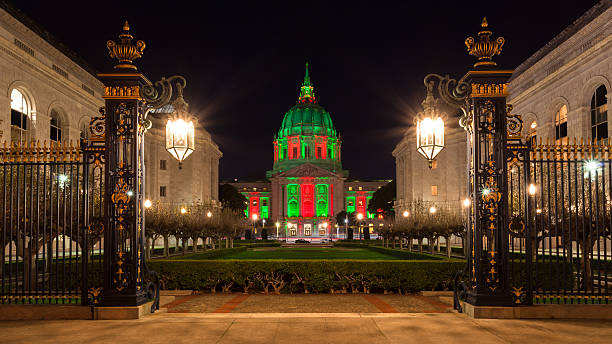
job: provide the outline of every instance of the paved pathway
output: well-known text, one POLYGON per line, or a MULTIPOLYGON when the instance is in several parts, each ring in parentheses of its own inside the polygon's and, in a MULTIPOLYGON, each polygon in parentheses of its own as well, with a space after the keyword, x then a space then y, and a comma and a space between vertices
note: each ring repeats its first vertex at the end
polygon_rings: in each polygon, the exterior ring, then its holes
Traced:
POLYGON ((478 344, 517 343, 521 344, 572 343, 612 343, 612 321, 574 320, 475 320, 454 312, 437 298, 417 295, 278 295, 206 294, 178 297, 161 312, 139 320, 119 321, 14 321, 0 322, 0 343, 173 343, 226 343, 231 344, 254 343, 287 343, 291 344, 326 343, 374 344, 379 343, 461 343, 478 344))
POLYGON ((465 343, 476 344, 517 343, 524 344, 569 343, 610 344, 612 336, 612 321, 546 320, 531 321, 521 320, 473 320, 456 313, 418 314, 268 314, 220 314, 216 313, 202 314, 188 314, 166 313, 146 317, 140 320, 126 321, 48 321, 26 322, 0 322, 0 342, 5 343, 177 343, 286 343, 295 344, 348 343, 352 344, 367 343, 465 343))
POLYGON ((450 306, 440 302, 437 298, 416 295, 344 294, 290 294, 274 295, 252 294, 204 294, 180 297, 166 306, 169 313, 443 313, 452 311, 450 306))

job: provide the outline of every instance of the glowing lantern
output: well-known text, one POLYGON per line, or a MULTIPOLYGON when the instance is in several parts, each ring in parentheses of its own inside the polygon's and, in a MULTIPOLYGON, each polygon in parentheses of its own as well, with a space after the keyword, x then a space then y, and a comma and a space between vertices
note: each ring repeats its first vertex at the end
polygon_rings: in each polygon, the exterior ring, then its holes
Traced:
POLYGON ((179 163, 179 168, 182 168, 182 163, 195 149, 195 130, 193 122, 189 119, 190 117, 187 111, 188 104, 184 100, 182 94, 182 88, 179 88, 177 99, 172 103, 174 110, 173 118, 168 119, 166 126, 166 149, 179 163))
POLYGON ((429 168, 432 168, 432 164, 436 157, 444 147, 444 122, 440 115, 437 113, 436 106, 437 101, 433 98, 433 84, 431 81, 427 86, 427 97, 422 103, 424 110, 416 117, 416 137, 417 151, 427 159, 429 168))

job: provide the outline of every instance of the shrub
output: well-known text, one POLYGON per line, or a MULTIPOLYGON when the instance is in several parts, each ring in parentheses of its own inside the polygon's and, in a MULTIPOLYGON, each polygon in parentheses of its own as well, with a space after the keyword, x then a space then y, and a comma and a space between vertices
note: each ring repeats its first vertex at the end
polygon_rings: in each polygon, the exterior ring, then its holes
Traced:
POLYGON ((227 255, 240 252, 247 250, 247 246, 238 247, 223 249, 209 250, 192 254, 181 256, 172 257, 167 259, 173 260, 182 259, 198 259, 203 260, 201 259, 207 260, 220 258, 227 255))
POLYGON ((365 244, 360 243, 344 242, 339 243, 335 243, 334 246, 336 247, 359 248, 367 249, 376 252, 395 257, 406 260, 441 260, 441 257, 428 254, 413 252, 402 250, 398 250, 389 248, 385 248, 381 246, 372 246, 365 244))
POLYGON ((273 260, 259 261, 237 260, 180 260, 157 260, 147 263, 151 269, 158 272, 164 280, 166 289, 185 289, 214 291, 239 291, 243 292, 256 291, 270 292, 341 293, 351 292, 356 293, 364 293, 390 291, 401 292, 415 292, 423 290, 446 290, 451 288, 455 272, 462 268, 464 263, 456 260, 383 261, 323 260, 273 260))

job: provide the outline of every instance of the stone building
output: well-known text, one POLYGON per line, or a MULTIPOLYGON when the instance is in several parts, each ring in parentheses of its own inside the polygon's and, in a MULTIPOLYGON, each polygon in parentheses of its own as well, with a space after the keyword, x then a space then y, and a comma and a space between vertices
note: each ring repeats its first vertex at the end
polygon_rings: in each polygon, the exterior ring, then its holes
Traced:
MULTIPOLYGON (((99 109, 105 104, 102 96, 103 86, 93 68, 50 34, 5 1, 0 1, 0 141, 41 141, 54 141, 78 145, 81 138, 86 138, 91 117, 99 115, 99 109)), ((194 202, 218 201, 218 163, 222 154, 205 129, 200 125, 196 125, 196 151, 183 163, 183 169, 178 170, 178 164, 165 149, 165 116, 162 109, 151 115, 153 126, 145 136, 147 197, 168 204, 186 204, 194 202)))
MULTIPOLYGON (((390 181, 347 181, 348 171, 342 169, 341 156, 341 139, 333 124, 330 114, 320 105, 316 99, 307 64, 304 78, 297 103, 285 114, 274 141, 274 155, 273 168, 266 173, 267 181, 243 182, 231 182, 247 199, 249 203, 246 213, 247 218, 265 219, 270 224, 278 222, 290 238, 317 238, 333 236, 336 223, 335 215, 342 211, 361 213, 365 217, 364 224, 374 226, 375 214, 369 214, 366 209, 369 201, 375 191, 390 181)), ((335 234, 340 234, 340 225, 335 234)))
MULTIPOLYGON (((603 0, 594 6, 516 68, 508 86, 508 103, 513 105, 513 113, 520 114, 524 122, 523 131, 524 140, 556 142, 567 142, 573 138, 598 141, 612 137, 612 127, 609 123, 608 110, 612 101, 610 95, 612 76, 612 2, 603 0)), ((400 214, 411 201, 421 200, 451 204, 458 207, 467 194, 466 157, 466 136, 456 124, 459 119, 453 118, 447 121, 446 146, 437 159, 437 165, 429 170, 425 159, 416 152, 415 129, 410 128, 392 153, 396 160, 397 188, 396 214, 400 214)))

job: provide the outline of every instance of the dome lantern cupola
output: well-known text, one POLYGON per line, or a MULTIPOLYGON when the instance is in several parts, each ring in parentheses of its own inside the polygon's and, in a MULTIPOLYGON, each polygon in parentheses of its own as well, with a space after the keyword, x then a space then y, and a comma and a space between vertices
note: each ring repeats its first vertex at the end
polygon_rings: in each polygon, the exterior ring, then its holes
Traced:
POLYGON ((319 104, 315 96, 314 87, 311 81, 308 62, 306 64, 304 77, 296 104, 284 114, 281 126, 276 135, 274 142, 274 166, 272 171, 268 171, 270 176, 290 169, 306 162, 313 164, 332 172, 341 172, 340 150, 341 144, 338 133, 334 127, 330 114, 319 104))

